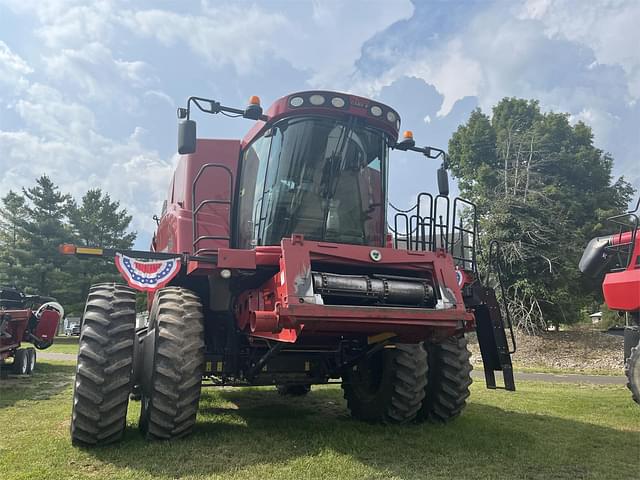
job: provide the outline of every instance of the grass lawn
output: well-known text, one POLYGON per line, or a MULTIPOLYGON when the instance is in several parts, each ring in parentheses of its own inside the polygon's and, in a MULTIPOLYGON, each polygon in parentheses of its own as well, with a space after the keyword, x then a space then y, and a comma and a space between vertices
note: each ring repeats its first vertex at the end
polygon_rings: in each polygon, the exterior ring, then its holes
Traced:
POLYGON ((640 451, 640 408, 631 401, 625 387, 520 382, 518 392, 487 391, 479 381, 474 384, 470 403, 463 416, 448 426, 428 425, 391 426, 371 425, 349 419, 339 386, 316 387, 307 398, 282 398, 272 389, 209 389, 203 394, 198 425, 192 437, 169 443, 145 443, 137 432, 138 403, 132 401, 125 438, 120 444, 96 449, 72 448, 68 435, 73 364, 41 362, 33 378, 12 378, 0 381, 0 477, 9 479, 120 478, 141 480, 150 478, 321 479, 416 479, 507 478, 552 479, 565 478, 638 479, 640 451))
POLYGON ((49 353, 56 353, 77 354, 78 348, 79 336, 56 336, 53 345, 42 351, 49 353))

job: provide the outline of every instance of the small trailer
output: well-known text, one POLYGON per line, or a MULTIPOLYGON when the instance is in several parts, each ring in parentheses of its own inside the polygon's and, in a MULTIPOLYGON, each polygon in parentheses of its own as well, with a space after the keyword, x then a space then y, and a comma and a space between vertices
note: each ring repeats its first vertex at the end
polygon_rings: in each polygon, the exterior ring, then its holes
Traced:
POLYGON ((52 345, 60 319, 64 317, 64 308, 52 298, 33 295, 27 295, 15 288, 11 287, 0 286, 0 373, 5 377, 9 372, 20 375, 31 374, 34 370, 36 363, 36 349, 45 349, 52 345), (26 341, 34 346, 25 348, 20 345, 26 341), (9 358, 13 358, 13 363, 5 363, 9 358))

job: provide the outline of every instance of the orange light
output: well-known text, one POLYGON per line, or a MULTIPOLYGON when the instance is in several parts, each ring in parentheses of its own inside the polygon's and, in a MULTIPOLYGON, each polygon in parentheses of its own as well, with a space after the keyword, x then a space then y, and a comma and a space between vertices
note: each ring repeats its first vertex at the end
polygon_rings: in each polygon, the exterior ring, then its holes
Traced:
POLYGON ((72 255, 76 253, 76 246, 72 244, 63 244, 59 246, 59 250, 61 254, 68 255, 72 255))
POLYGON ((408 130, 403 133, 403 137, 406 139, 413 139, 413 132, 408 130))
POLYGON ((260 105, 260 99, 259 97, 254 95, 255 96, 251 96, 249 100, 249 105, 260 105))

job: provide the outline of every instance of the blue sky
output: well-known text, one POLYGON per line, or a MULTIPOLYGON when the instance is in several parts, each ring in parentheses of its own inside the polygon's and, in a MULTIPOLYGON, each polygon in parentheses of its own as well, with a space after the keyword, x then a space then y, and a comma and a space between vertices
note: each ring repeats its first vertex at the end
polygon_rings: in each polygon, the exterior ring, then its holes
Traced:
MULTIPOLYGON (((640 188, 640 29, 640 2, 635 0, 387 1, 157 1, 0 0, 0 196, 46 172, 64 190, 79 198, 88 188, 102 187, 134 214, 133 226, 139 233, 138 247, 146 249, 154 226, 151 216, 159 211, 175 161, 176 109, 190 95, 207 96, 241 108, 254 93, 266 104, 292 91, 316 88, 334 89, 377 98, 400 111, 404 128, 413 130, 418 143, 445 147, 451 134, 476 106, 487 111, 505 95, 539 99, 543 110, 568 112, 572 122, 583 120, 593 127, 596 145, 615 156, 615 171, 640 188)), ((434 189, 436 165, 414 155, 395 153, 391 157, 390 197, 398 205, 408 205, 418 191, 434 189)), ((199 134, 221 138, 240 138, 250 127, 249 121, 200 117, 199 134)))

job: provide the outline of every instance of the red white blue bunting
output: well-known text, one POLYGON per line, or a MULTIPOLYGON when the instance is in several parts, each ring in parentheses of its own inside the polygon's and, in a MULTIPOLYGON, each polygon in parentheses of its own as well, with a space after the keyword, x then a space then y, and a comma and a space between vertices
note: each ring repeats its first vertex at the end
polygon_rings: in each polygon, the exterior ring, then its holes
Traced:
POLYGON ((156 260, 148 261, 134 259, 126 256, 120 253, 116 253, 115 260, 116 266, 129 286, 140 291, 153 291, 166 285, 171 281, 179 271, 181 263, 179 257, 160 261, 156 260))

